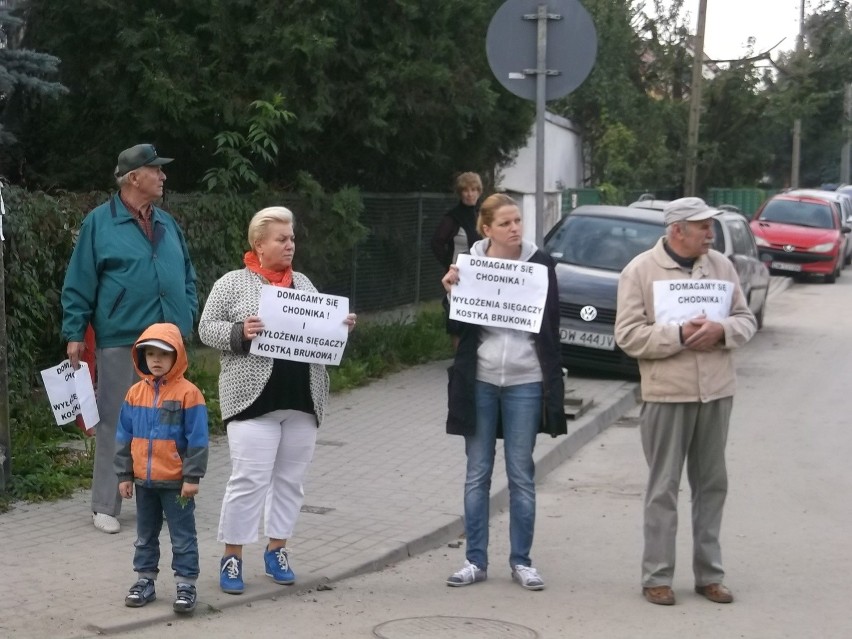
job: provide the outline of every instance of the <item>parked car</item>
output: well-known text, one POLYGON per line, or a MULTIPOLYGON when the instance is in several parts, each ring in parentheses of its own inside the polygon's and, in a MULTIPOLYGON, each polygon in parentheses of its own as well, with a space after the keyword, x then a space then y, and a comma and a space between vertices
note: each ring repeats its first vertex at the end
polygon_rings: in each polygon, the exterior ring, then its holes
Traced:
POLYGON ((658 210, 662 210, 669 201, 670 200, 662 200, 650 198, 645 199, 640 199, 627 205, 632 208, 640 208, 658 210))
MULTIPOLYGON (((637 207, 586 205, 577 208, 559 222, 545 237, 545 249, 557 262, 556 270, 559 290, 561 352, 563 365, 572 370, 596 370, 616 373, 633 377, 638 375, 638 364, 615 344, 614 335, 618 279, 623 267, 638 254, 651 248, 665 232, 662 210, 637 207)), ((763 322, 769 279, 768 271, 760 261, 747 221, 738 213, 726 212, 715 218, 716 243, 722 253, 729 256, 736 268, 753 312, 763 322)))
POLYGON ((852 196, 852 185, 844 184, 845 185, 840 185, 836 190, 837 192, 849 195, 851 198, 852 196))
POLYGON ((840 207, 837 203, 818 196, 789 192, 773 196, 762 205, 751 222, 751 227, 758 245, 761 259, 769 266, 770 272, 791 275, 817 274, 823 276, 826 283, 834 283, 841 273, 845 256, 845 248, 851 228, 841 223, 840 207))
MULTIPOLYGON (((798 189, 788 192, 788 194, 807 195, 837 203, 840 211, 841 225, 852 228, 852 193, 840 191, 830 191, 814 189, 798 189)), ((845 243, 844 258, 843 266, 852 264, 852 242, 848 237, 845 243)))
POLYGON ((735 206, 733 210, 720 208, 723 212, 714 218, 714 249, 727 256, 733 264, 737 272, 740 284, 750 309, 756 318, 759 329, 763 327, 770 280, 770 272, 766 265, 761 261, 757 245, 748 221, 741 211, 735 206))

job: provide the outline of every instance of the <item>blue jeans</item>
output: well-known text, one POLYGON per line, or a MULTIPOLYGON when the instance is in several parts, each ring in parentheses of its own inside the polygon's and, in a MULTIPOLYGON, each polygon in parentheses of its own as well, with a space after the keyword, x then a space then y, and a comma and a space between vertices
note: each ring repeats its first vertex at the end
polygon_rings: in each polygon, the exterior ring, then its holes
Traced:
POLYGON ((199 558, 195 519, 194 517, 195 499, 190 499, 184 507, 176 500, 180 494, 180 489, 165 489, 144 487, 135 484, 137 515, 137 536, 133 566, 137 573, 154 576, 159 572, 160 546, 159 538, 165 514, 167 522, 172 546, 172 566, 175 576, 196 579, 199 573, 199 558))
POLYGON ((466 553, 467 561, 487 570, 488 558, 490 488, 495 456, 498 417, 501 418, 504 443, 504 452, 510 499, 510 566, 520 565, 531 566, 529 555, 533 540, 535 520, 535 467, 532 455, 541 418, 542 383, 533 383, 502 387, 478 381, 475 386, 476 420, 476 434, 466 437, 467 471, 464 495, 466 553))

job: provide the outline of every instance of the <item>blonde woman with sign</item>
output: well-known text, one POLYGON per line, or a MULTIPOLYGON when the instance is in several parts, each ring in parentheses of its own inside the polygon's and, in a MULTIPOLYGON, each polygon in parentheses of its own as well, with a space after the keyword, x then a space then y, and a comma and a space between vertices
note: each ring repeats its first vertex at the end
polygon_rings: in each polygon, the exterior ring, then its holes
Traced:
MULTIPOLYGON (((446 580, 449 586, 465 586, 486 580, 488 567, 489 509, 490 489, 497 439, 503 440, 510 499, 510 549, 509 564, 512 578, 528 590, 544 589, 544 581, 532 564, 530 556, 534 533, 536 497, 533 452, 537 433, 546 433, 554 437, 566 433, 563 373, 560 365, 558 292, 554 264, 551 258, 531 243, 524 241, 521 216, 517 204, 506 194, 494 194, 481 204, 477 227, 483 238, 471 247, 471 256, 475 258, 493 258, 546 266, 548 283, 540 327, 538 332, 458 321, 451 324, 451 331, 460 337, 450 375, 447 433, 464 436, 467 464, 464 498, 464 514, 467 545, 465 565, 446 580)), ((459 282, 459 268, 453 265, 441 281, 449 294, 459 282)))
MULTIPOLYGON (((295 222, 292 212, 283 207, 270 207, 256 213, 249 224, 248 237, 250 249, 244 256, 245 268, 227 273, 215 283, 207 300, 199 326, 199 334, 204 343, 222 352, 219 386, 222 418, 226 422, 232 469, 223 499, 217 540, 224 544, 224 554, 220 563, 220 589, 228 594, 240 594, 244 591, 243 568, 243 546, 257 541, 260 518, 264 514, 267 545, 263 556, 265 572, 275 583, 289 585, 295 581, 286 544, 293 533, 304 497, 303 482, 313 456, 319 426, 325 413, 329 392, 329 381, 324 365, 251 354, 251 344, 265 328, 258 314, 262 290, 268 285, 316 294, 316 289, 306 276, 292 269, 295 250, 295 222)), ((356 315, 349 313, 343 321, 351 331, 355 327, 356 315)))

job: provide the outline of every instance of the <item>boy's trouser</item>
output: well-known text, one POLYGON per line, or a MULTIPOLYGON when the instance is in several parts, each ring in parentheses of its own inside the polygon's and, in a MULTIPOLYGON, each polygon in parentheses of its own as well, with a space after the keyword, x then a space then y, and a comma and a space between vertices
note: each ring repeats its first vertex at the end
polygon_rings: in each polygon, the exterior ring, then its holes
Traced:
POLYGON ((96 441, 94 467, 92 486, 92 511, 117 517, 121 509, 121 498, 118 492, 118 480, 114 466, 116 430, 120 410, 127 392, 132 384, 139 380, 131 359, 132 346, 96 349, 98 382, 97 391, 97 403, 100 420, 95 433, 96 441))
POLYGON ((727 397, 709 402, 669 403, 646 402, 643 406, 640 427, 643 449, 650 470, 645 499, 644 518, 644 549, 642 571, 642 587, 672 585, 675 563, 678 494, 684 461, 691 490, 693 539, 693 569, 696 586, 723 582, 724 576, 719 539, 723 509, 728 487, 725 459, 725 449, 733 398, 727 397))
POLYGON ((195 517, 195 499, 190 499, 183 505, 179 502, 180 489, 147 488, 139 485, 135 485, 137 512, 137 539, 135 543, 134 570, 141 575, 155 577, 159 571, 160 547, 159 537, 165 513, 172 546, 172 568, 176 577, 183 577, 194 581, 199 575, 199 559, 195 517))

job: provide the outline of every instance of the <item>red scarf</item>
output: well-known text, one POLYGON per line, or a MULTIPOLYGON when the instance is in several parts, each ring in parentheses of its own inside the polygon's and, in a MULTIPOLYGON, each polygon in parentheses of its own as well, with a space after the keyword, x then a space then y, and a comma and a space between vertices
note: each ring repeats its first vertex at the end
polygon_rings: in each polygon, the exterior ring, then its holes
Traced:
POLYGON ((292 266, 288 266, 284 271, 275 271, 262 267, 256 254, 252 251, 247 251, 244 256, 244 264, 249 270, 262 276, 272 285, 282 287, 291 287, 293 279, 293 275, 292 266))

